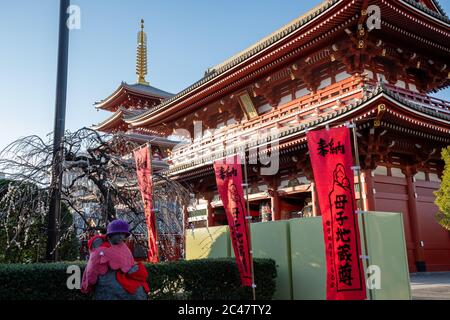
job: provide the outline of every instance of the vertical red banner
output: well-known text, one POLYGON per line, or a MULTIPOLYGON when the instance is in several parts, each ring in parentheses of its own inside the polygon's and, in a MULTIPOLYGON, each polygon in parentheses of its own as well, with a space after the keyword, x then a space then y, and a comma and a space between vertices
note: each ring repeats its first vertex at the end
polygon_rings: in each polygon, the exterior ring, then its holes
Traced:
POLYGON ((250 235, 249 222, 246 218, 247 212, 242 185, 243 182, 240 158, 236 155, 227 159, 226 161, 220 160, 214 162, 214 168, 218 191, 224 207, 227 216, 230 232, 233 247, 239 272, 241 277, 242 286, 252 286, 252 270, 250 253, 249 249, 250 245, 250 235))
POLYGON ((354 180, 352 152, 352 148, 349 129, 345 127, 325 130, 307 132, 308 147, 317 191, 320 210, 322 214, 327 266, 327 300, 366 300, 366 289, 363 265, 360 257, 361 253, 358 221, 355 213, 356 209, 356 203, 354 191, 354 180))
POLYGON ((134 154, 136 166, 138 183, 141 193, 144 205, 144 213, 145 215, 148 233, 148 261, 154 263, 159 261, 158 247, 157 243, 156 222, 155 214, 153 211, 153 205, 152 196, 153 190, 152 175, 150 151, 150 147, 147 146, 133 152, 134 154))

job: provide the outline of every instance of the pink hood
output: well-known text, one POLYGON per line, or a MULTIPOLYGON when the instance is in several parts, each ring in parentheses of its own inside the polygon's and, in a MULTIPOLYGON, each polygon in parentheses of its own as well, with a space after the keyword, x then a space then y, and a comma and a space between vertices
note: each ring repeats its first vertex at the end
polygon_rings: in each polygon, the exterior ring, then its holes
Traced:
POLYGON ((99 276, 106 274, 109 269, 116 270, 120 270, 126 273, 134 266, 134 259, 128 247, 123 243, 116 245, 112 245, 109 247, 105 247, 101 246, 91 251, 88 263, 84 272, 82 281, 81 290, 84 293, 89 293, 97 282, 99 276))

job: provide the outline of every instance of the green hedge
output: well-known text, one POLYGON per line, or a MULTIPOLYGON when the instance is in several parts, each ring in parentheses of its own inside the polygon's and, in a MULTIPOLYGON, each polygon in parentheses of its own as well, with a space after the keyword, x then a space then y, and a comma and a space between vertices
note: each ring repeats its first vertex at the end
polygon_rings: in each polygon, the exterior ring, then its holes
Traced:
MULTIPOLYGON (((149 275, 148 281, 151 291, 151 299, 169 299, 204 300, 251 299, 251 288, 241 288, 239 274, 234 259, 208 259, 202 260, 181 261, 146 265, 149 275)), ((66 273, 67 267, 71 265, 79 265, 82 272, 86 263, 76 262, 65 262, 63 263, 35 264, 0 264, 0 300, 86 300, 92 297, 84 295, 78 290, 69 290, 66 285, 67 279, 70 275, 66 273)), ((271 299, 275 291, 276 267, 274 260, 264 259, 254 259, 257 300, 266 300, 271 299)))

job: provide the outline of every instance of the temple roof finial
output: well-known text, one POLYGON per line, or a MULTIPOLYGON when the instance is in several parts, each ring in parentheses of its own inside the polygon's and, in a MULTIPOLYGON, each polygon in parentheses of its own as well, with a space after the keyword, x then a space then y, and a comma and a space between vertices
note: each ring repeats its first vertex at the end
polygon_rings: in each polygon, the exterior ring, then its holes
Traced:
POLYGON ((137 43, 138 41, 137 48, 136 70, 136 74, 138 75, 137 84, 149 85, 149 83, 144 79, 147 74, 147 37, 144 31, 144 19, 141 19, 141 31, 138 32, 137 43))

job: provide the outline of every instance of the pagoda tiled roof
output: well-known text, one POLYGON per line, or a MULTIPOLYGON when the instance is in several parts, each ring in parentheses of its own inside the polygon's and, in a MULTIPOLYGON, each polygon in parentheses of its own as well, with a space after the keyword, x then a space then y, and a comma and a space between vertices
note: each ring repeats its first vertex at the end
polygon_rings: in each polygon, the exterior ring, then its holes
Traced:
POLYGON ((129 89, 134 92, 138 92, 149 95, 164 98, 169 98, 174 96, 174 94, 164 91, 155 87, 149 85, 137 84, 131 84, 131 85, 124 82, 122 84, 125 88, 129 89))
POLYGON ((104 99, 100 101, 95 103, 96 107, 100 109, 104 108, 105 105, 112 102, 126 91, 128 91, 138 95, 153 97, 163 101, 169 98, 174 96, 174 94, 167 92, 149 85, 137 84, 129 84, 123 81, 119 86, 111 95, 104 99))
POLYGON ((127 109, 123 107, 119 107, 115 112, 111 114, 108 118, 94 126, 92 128, 96 130, 99 130, 106 125, 117 121, 123 121, 140 115, 146 111, 142 109, 127 109))
POLYGON ((132 118, 137 116, 140 115, 146 111, 145 109, 126 109, 122 107, 123 111, 123 118, 124 120, 132 118))

